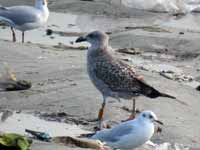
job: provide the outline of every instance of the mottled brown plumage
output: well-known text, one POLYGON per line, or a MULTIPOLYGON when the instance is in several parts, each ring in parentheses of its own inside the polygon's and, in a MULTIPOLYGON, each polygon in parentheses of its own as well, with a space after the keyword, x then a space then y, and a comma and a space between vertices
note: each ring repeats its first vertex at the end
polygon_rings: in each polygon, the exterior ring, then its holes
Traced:
POLYGON ((108 40, 108 36, 100 31, 95 31, 88 34, 88 35, 84 37, 80 37, 76 42, 87 41, 91 44, 91 46, 88 50, 87 59, 87 68, 89 76, 93 83, 100 92, 102 93, 104 100, 101 111, 103 111, 105 104, 106 98, 109 97, 130 99, 136 96, 143 95, 152 98, 162 97, 166 97, 175 99, 175 97, 160 92, 151 86, 146 83, 141 77, 140 75, 136 74, 136 73, 132 67, 125 63, 113 57, 110 53, 113 50, 109 50, 108 40))
POLYGON ((148 95, 153 89, 145 83, 139 79, 138 80, 138 76, 130 66, 118 60, 117 60, 102 58, 105 61, 99 61, 97 62, 93 65, 95 74, 96 74, 97 78, 101 79, 113 92, 124 93, 124 92, 129 93, 131 97, 140 94, 144 94, 148 95))
POLYGON ((174 98, 173 96, 170 96, 166 94, 161 93, 149 85, 143 80, 139 78, 141 76, 137 74, 136 73, 133 67, 132 67, 118 59, 115 59, 107 50, 103 49, 99 49, 96 51, 88 52, 88 72, 94 84, 105 96, 117 97, 122 98, 131 98, 135 96, 142 95, 152 98, 155 98, 160 96, 174 98), (108 90, 106 91, 100 88, 100 90, 99 87, 103 86, 98 84, 97 80, 99 80, 103 82, 99 84, 104 84, 106 85, 102 85, 108 90), (95 52, 95 55, 91 54, 95 52))

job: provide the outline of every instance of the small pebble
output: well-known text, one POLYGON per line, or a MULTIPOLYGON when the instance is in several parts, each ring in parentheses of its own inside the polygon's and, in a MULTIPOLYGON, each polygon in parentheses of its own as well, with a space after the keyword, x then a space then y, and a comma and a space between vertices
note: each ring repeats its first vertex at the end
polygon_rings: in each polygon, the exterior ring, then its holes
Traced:
POLYGON ((49 29, 46 30, 46 35, 50 36, 51 35, 53 34, 53 30, 49 29))
POLYGON ((198 91, 200 91, 200 85, 195 89, 198 91))

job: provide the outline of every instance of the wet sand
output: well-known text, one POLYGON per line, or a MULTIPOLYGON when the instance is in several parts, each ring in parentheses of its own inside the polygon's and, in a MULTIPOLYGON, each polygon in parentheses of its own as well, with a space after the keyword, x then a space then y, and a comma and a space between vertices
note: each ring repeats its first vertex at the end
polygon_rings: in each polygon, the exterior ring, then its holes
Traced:
MULTIPOLYGON (((153 100, 144 97, 140 97, 137 101, 137 107, 144 110, 148 109, 153 110, 165 124, 162 128, 163 132, 160 134, 155 134, 152 141, 158 143, 166 142, 183 144, 195 148, 200 148, 200 129, 197 124, 200 124, 200 113, 199 109, 200 103, 199 99, 200 95, 199 91, 195 90, 196 86, 200 81, 200 69, 200 43, 199 45, 200 35, 198 25, 198 19, 200 15, 196 14, 190 15, 177 19, 167 14, 158 14, 150 12, 145 12, 137 10, 122 9, 123 5, 118 11, 115 7, 99 1, 96 3, 92 2, 70 1, 59 0, 59 2, 54 1, 50 1, 50 6, 51 10, 58 13, 53 13, 47 26, 43 28, 27 33, 27 41, 32 42, 24 44, 10 42, 11 36, 8 29, 0 29, 0 45, 1 63, 6 62, 15 70, 19 79, 31 80, 33 84, 32 90, 17 92, 1 92, 0 105, 1 110, 9 109, 14 110, 21 110, 24 112, 65 112, 72 115, 87 119, 94 119, 97 115, 97 111, 101 104, 101 95, 92 85, 86 73, 86 51, 84 50, 57 48, 53 47, 59 43, 75 46, 72 43, 76 37, 63 37, 59 35, 46 36, 45 30, 49 28, 56 31, 69 32, 88 32, 94 29, 99 29, 111 32, 110 39, 112 47, 116 48, 139 48, 142 54, 136 55, 130 55, 117 53, 116 56, 123 59, 136 67, 137 71, 144 75, 145 79, 156 88, 175 96, 180 100, 188 104, 188 106, 183 105, 169 99, 161 98, 153 100), (193 82, 184 81, 180 82, 168 79, 160 75, 160 72, 165 69, 176 73, 180 72, 185 75, 193 77, 193 82), (54 21, 57 17, 62 19, 58 22, 54 21), (158 30, 158 27, 170 31, 158 30), (189 23, 196 25, 191 27, 189 23), (139 29, 129 27, 140 27, 139 29), (183 25, 183 21, 188 23, 183 25), (162 67, 167 65, 171 67, 162 67), (105 8, 103 12, 101 8, 105 8)), ((110 100, 106 112, 107 120, 119 121, 128 117, 129 113, 121 108, 122 106, 131 107, 131 101, 123 101, 121 102, 110 100)), ((53 150, 54 146, 47 144, 37 143, 33 145, 33 150, 43 147, 43 149, 53 150)), ((0 0, 0 4, 5 5, 24 4, 23 0, 19 0, 14 2, 10 0, 4 1, 0 0)), ((83 128, 91 129, 95 125, 88 122, 88 125, 84 125, 83 128)), ((32 3, 26 1, 26 5, 32 3)), ((64 147, 56 146, 61 149, 64 147)))

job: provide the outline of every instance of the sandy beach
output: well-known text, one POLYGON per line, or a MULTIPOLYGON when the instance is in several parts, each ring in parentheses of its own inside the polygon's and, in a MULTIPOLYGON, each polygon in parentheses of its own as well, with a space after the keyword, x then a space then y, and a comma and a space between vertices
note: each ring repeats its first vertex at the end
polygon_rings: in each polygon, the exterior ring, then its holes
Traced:
MULTIPOLYGON (((24 44, 11 42, 11 34, 9 28, 0 26, 0 64, 6 62, 17 73, 17 78, 31 81, 33 85, 31 89, 26 91, 10 92, 0 91, 0 110, 12 110, 35 114, 42 113, 53 113, 64 112, 73 116, 70 119, 66 117, 66 121, 70 124, 75 124, 84 130, 91 131, 94 125, 89 120, 97 118, 98 109, 101 104, 101 95, 95 88, 90 81, 86 71, 86 55, 87 51, 79 48, 71 48, 82 46, 72 43, 77 37, 76 33, 85 33, 95 30, 102 30, 110 33, 110 44, 114 49, 137 48, 138 54, 129 54, 121 53, 116 51, 115 56, 134 66, 138 72, 144 75, 146 81, 158 89, 175 96, 187 105, 184 105, 172 100, 164 98, 160 98, 153 100, 141 96, 137 101, 137 107, 143 110, 153 110, 164 123, 163 129, 162 133, 156 133, 152 139, 153 143, 162 143, 166 142, 183 144, 195 150, 200 148, 200 113, 199 109, 200 103, 200 92, 195 89, 200 85, 200 20, 199 22, 200 15, 196 13, 178 17, 163 13, 156 13, 126 8, 117 4, 109 4, 108 2, 98 0, 94 2, 90 2, 77 0, 49 0, 49 7, 52 13, 46 26, 26 33, 26 43, 24 44), (46 29, 50 29, 54 31, 52 35, 46 36, 46 29), (83 121, 77 122, 82 119, 83 121)), ((106 111, 106 120, 118 122, 128 117, 129 112, 125 111, 124 107, 131 108, 131 101, 122 100, 121 103, 110 98, 106 111)), ((36 150, 73 149, 64 146, 38 142, 34 142, 32 150, 36 150)), ((0 4, 4 6, 19 5, 32 5, 33 1, 17 0, 0 0, 0 4)), ((20 40, 20 32, 17 32, 17 36, 20 40)), ((1 72, 4 67, 0 67, 1 72)), ((80 148, 73 148, 75 150, 80 148)))

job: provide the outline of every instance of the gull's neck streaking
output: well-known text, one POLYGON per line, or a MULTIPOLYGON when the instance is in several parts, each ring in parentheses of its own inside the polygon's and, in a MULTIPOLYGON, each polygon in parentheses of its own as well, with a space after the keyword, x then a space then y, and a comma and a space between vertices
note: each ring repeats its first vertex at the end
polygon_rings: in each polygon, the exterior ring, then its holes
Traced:
POLYGON ((108 49, 108 40, 106 39, 102 40, 96 40, 92 41, 91 46, 89 49, 93 50, 93 51, 106 50, 108 49))
POLYGON ((44 17, 44 21, 46 22, 49 16, 49 10, 47 4, 48 6, 47 1, 48 0, 35 0, 35 7, 40 10, 42 11, 44 16, 42 17, 44 17))

